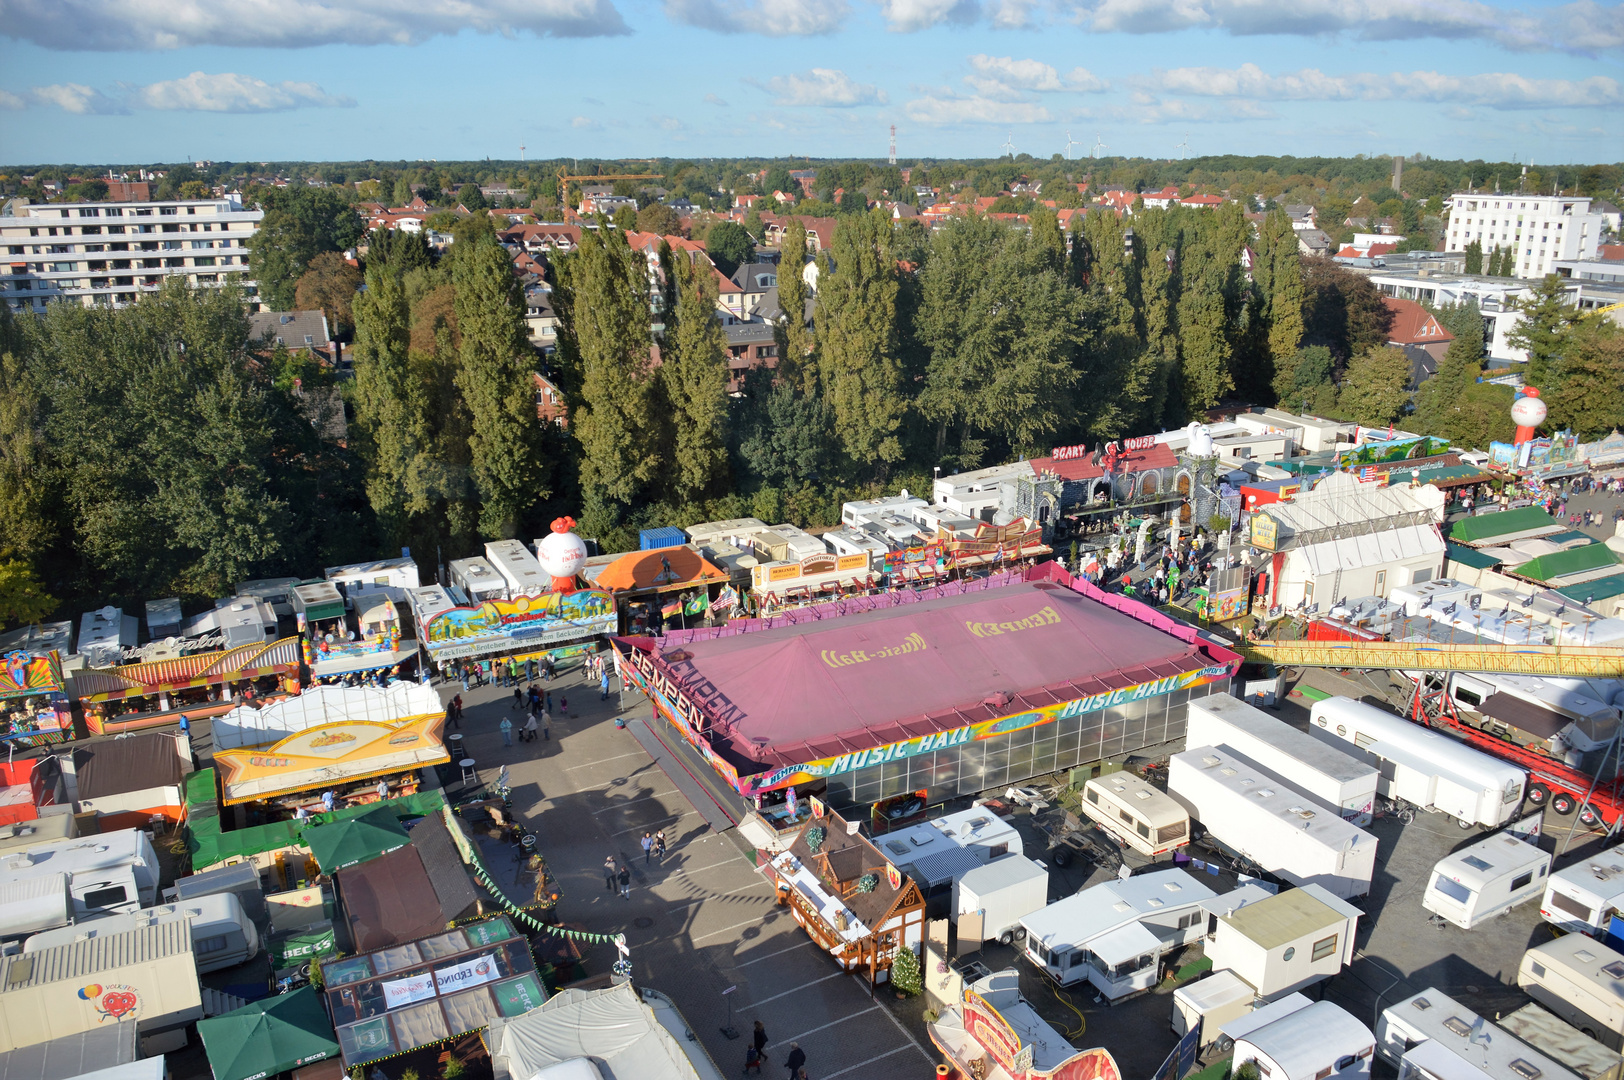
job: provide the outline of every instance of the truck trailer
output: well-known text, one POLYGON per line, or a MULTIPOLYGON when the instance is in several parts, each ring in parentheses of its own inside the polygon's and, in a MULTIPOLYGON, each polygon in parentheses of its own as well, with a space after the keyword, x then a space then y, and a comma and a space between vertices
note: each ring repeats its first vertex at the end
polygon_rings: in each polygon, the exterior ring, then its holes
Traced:
POLYGON ((1372 821, 1378 779, 1375 767, 1224 692, 1190 702, 1187 745, 1225 746, 1333 808, 1355 825, 1364 826, 1372 821))
POLYGON ((1210 837, 1274 875, 1295 885, 1318 884, 1340 899, 1368 894, 1374 873, 1377 839, 1295 788, 1266 775, 1235 753, 1211 746, 1198 746, 1170 758, 1168 779, 1169 793, 1183 802, 1210 837))

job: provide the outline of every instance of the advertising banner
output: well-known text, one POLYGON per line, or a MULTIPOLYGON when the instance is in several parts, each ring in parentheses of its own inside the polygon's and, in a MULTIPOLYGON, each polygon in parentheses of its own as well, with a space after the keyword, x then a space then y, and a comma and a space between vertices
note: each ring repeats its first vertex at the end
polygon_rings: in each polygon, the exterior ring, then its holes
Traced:
POLYGON ((480 957, 468 959, 452 966, 435 970, 434 979, 440 993, 445 994, 487 983, 497 978, 498 972, 493 953, 480 957))
POLYGON ((464 657, 504 651, 521 646, 539 645, 614 632, 618 621, 613 597, 601 590, 583 590, 567 594, 551 593, 509 601, 492 599, 477 606, 453 608, 436 614, 420 627, 420 636, 431 657, 436 660, 464 657))
POLYGON ((434 976, 425 973, 404 979, 382 982, 386 1008, 391 1010, 434 997, 436 993, 434 976))

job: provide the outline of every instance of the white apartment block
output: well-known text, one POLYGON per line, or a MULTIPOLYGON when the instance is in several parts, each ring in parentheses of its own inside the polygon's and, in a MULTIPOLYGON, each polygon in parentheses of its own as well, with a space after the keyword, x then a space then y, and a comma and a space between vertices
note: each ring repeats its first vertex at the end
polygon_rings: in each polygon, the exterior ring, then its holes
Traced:
POLYGON ((193 286, 241 285, 254 305, 255 283, 248 278, 248 240, 256 232, 264 212, 244 209, 239 197, 234 194, 210 200, 121 203, 97 202, 16 206, 12 215, 0 216, 0 246, 6 258, 0 264, 0 297, 16 311, 42 312, 50 300, 77 300, 85 305, 120 306, 134 302, 141 293, 155 291, 167 277, 182 276, 193 286))
POLYGON ((1480 243, 1486 260, 1496 247, 1515 252, 1515 277, 1537 279, 1553 272, 1556 260, 1594 259, 1604 221, 1603 214, 1590 212, 1590 197, 1507 194, 1480 195, 1465 193, 1452 196, 1446 250, 1452 252, 1463 251, 1474 239, 1480 243))

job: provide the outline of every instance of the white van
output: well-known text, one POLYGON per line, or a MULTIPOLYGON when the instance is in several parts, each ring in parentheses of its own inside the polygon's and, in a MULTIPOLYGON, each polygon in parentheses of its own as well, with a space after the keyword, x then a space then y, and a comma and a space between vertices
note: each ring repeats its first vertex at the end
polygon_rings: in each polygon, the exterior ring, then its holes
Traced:
POLYGON ((1527 776, 1524 770, 1394 714, 1348 697, 1332 697, 1313 704, 1309 732, 1323 739, 1334 739, 1375 765, 1378 771, 1378 793, 1389 799, 1408 802, 1423 809, 1443 811, 1453 817, 1464 830, 1475 824, 1493 829, 1514 817, 1523 799, 1527 776))
POLYGON ((1588 1036, 1616 1050, 1621 1048, 1621 1029, 1624 1025, 1624 1001, 1618 990, 1624 983, 1624 956, 1592 939, 1578 934, 1569 934, 1527 950, 1518 969, 1517 982, 1529 995, 1588 1036))
POLYGON ((1607 933, 1614 915, 1624 911, 1624 858, 1610 849, 1550 875, 1540 909, 1542 918, 1566 931, 1594 935, 1607 933))
POLYGON ((27 953, 173 922, 184 922, 190 925, 194 956, 199 974, 231 967, 247 961, 258 953, 260 946, 258 932, 237 897, 229 892, 203 896, 180 904, 162 905, 127 914, 94 919, 33 935, 24 943, 23 951, 27 953))
POLYGON ((1422 898, 1422 908, 1465 930, 1540 896, 1544 890, 1552 858, 1550 854, 1509 834, 1500 833, 1445 856, 1434 867, 1430 882, 1422 898))
POLYGON ((1107 832, 1140 854, 1150 858, 1155 858, 1188 844, 1190 839, 1190 815, 1179 802, 1144 779, 1130 772, 1120 771, 1091 779, 1084 784, 1081 811, 1107 832))

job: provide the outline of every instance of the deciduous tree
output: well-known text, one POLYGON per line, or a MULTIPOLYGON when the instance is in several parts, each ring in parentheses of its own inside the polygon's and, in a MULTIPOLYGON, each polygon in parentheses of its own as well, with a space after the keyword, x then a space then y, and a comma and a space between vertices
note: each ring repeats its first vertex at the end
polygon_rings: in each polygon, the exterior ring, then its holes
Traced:
POLYGON ((1348 363, 1338 397, 1338 408, 1345 416, 1367 426, 1376 426, 1393 423, 1402 415, 1410 400, 1408 385, 1411 378, 1411 367, 1408 357, 1400 348, 1380 347, 1368 350, 1348 363))
POLYGON ((832 272, 820 273, 816 317, 820 381, 833 415, 835 434, 852 468, 880 476, 903 456, 899 431, 907 405, 898 357, 896 266, 891 250, 891 221, 884 211, 844 216, 835 228, 832 272))
POLYGON ((727 477, 726 431, 729 371, 725 336, 716 315, 717 289, 713 269, 702 259, 692 259, 684 252, 674 258, 677 295, 673 326, 668 324, 665 338, 669 351, 658 371, 672 413, 673 441, 668 493, 671 502, 691 506, 706 498, 722 495, 727 477))
POLYGON ((313 257, 298 281, 295 293, 295 305, 300 310, 321 310, 326 317, 330 334, 339 338, 347 337, 354 325, 352 304, 362 281, 361 272, 338 252, 324 252, 313 257))

